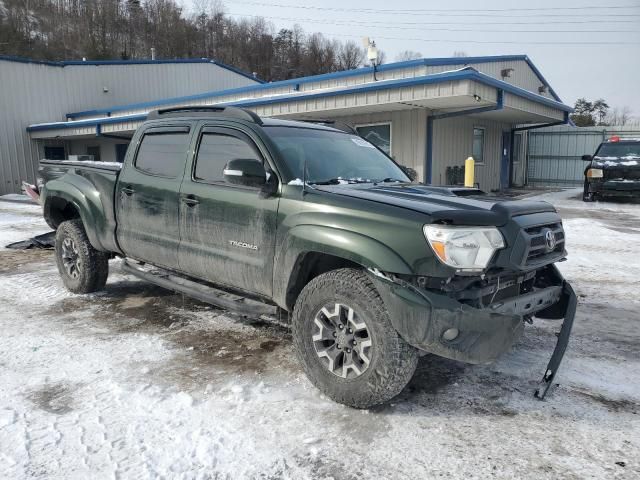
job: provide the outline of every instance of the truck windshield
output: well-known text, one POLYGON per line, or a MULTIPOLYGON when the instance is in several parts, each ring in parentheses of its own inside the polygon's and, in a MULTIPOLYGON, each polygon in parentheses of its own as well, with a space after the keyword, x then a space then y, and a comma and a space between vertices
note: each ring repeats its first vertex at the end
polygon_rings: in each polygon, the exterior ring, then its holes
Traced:
POLYGON ((596 158, 605 158, 608 160, 621 159, 625 159, 625 157, 640 158, 640 142, 618 142, 614 143, 605 143, 601 145, 596 154, 596 158))
POLYGON ((267 132, 280 151, 294 183, 303 179, 303 170, 306 166, 306 182, 313 184, 333 184, 393 181, 410 182, 410 180, 398 166, 370 143, 358 136, 340 132, 307 128, 272 126, 264 126, 267 132))

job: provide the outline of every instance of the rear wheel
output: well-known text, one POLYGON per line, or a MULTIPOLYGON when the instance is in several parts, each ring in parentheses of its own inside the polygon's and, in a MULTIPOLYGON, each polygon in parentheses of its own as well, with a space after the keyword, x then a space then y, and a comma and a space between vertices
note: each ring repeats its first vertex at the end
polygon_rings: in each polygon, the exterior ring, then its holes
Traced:
POLYGON ((96 250, 90 243, 80 219, 75 219, 63 222, 59 225, 56 233, 55 250, 57 267, 64 284, 67 289, 74 293, 90 293, 102 289, 106 283, 108 275, 108 262, 109 254, 96 250))
POLYGON ((418 362, 418 352, 401 338, 391 324, 387 310, 377 291, 366 274, 355 269, 341 269, 326 273, 315 278, 301 292, 294 308, 292 324, 295 349, 308 377, 315 386, 334 401, 358 408, 365 408, 386 402, 401 392, 413 375, 418 362))

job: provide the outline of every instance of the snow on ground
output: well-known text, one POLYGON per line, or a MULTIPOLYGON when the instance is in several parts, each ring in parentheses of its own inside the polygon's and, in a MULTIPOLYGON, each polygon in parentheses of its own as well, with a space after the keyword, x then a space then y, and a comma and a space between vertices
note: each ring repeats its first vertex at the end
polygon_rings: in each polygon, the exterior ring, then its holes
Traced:
POLYGON ((40 206, 29 201, 28 196, 11 194, 13 195, 0 196, 0 251, 6 250, 5 245, 29 238, 52 230, 47 226, 42 216, 42 210, 40 206))
MULTIPOLYGON (((0 251, 0 478, 335 478, 538 478, 638 478, 640 450, 640 321, 637 273, 640 269, 640 206, 620 203, 583 204, 574 190, 540 196, 558 206, 564 217, 570 256, 560 267, 580 294, 580 304, 570 348, 557 378, 562 385, 542 403, 531 396, 553 349, 558 323, 537 320, 514 349, 492 366, 472 366, 431 356, 423 357, 409 387, 392 403, 366 411, 353 410, 324 399, 305 378, 292 353, 288 330, 253 319, 235 318, 225 312, 123 275, 114 261, 106 291, 92 295, 71 295, 63 289, 50 251, 0 251)), ((38 217, 39 207, 0 200, 0 246, 48 230, 38 217)))

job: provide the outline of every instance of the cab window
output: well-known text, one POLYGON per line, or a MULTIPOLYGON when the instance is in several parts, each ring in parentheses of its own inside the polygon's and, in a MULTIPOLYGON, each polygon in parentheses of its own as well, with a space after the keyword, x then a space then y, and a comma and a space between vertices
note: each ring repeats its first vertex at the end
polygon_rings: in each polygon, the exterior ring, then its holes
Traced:
POLYGON ((164 133, 149 133, 145 134, 142 140, 136 156, 135 165, 137 169, 149 174, 154 175, 171 178, 176 178, 183 174, 184 162, 190 137, 188 132, 166 132, 164 133))
POLYGON ((229 135, 221 133, 214 133, 204 132, 201 138, 200 144, 197 155, 194 176, 195 179, 207 182, 223 182, 224 178, 223 171, 228 162, 235 159, 254 159, 262 163, 262 158, 254 146, 247 141, 234 135, 229 135))

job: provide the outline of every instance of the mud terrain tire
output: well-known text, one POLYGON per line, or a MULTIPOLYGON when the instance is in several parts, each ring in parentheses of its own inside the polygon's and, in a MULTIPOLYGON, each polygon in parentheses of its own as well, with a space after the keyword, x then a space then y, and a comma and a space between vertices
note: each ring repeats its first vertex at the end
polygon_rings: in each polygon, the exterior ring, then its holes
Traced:
MULTIPOLYGON (((366 273, 353 269, 339 269, 320 275, 307 284, 298 297, 294 309, 292 323, 293 340, 296 352, 310 381, 322 392, 335 401, 356 408, 366 408, 386 402, 400 393, 414 374, 418 360, 418 351, 403 340, 392 326, 388 312, 378 292, 366 273), (370 345, 367 349, 368 362, 366 366, 357 356, 355 362, 360 361, 361 373, 349 372, 353 378, 339 376, 341 371, 337 368, 338 374, 331 370, 331 365, 339 364, 339 358, 345 359, 347 354, 341 351, 338 358, 327 366, 329 360, 319 353, 317 338, 322 329, 316 322, 329 325, 325 313, 334 305, 336 314, 333 319, 342 319, 335 322, 345 324, 346 315, 339 311, 338 305, 346 305, 348 315, 353 309, 352 317, 366 327, 362 338, 350 337, 362 350, 362 339, 370 339, 370 345)), ((341 340, 337 340, 335 346, 339 346, 339 341, 344 342, 339 350, 344 350, 349 341, 345 341, 344 328, 337 330, 338 324, 334 330, 326 330, 325 335, 329 340, 323 340, 323 346, 332 343, 330 332, 335 332, 341 340)))
POLYGON ((96 250, 90 243, 80 219, 73 219, 61 223, 56 230, 55 251, 56 261, 59 273, 66 288, 73 293, 90 293, 102 289, 106 283, 108 275, 108 253, 96 250))

